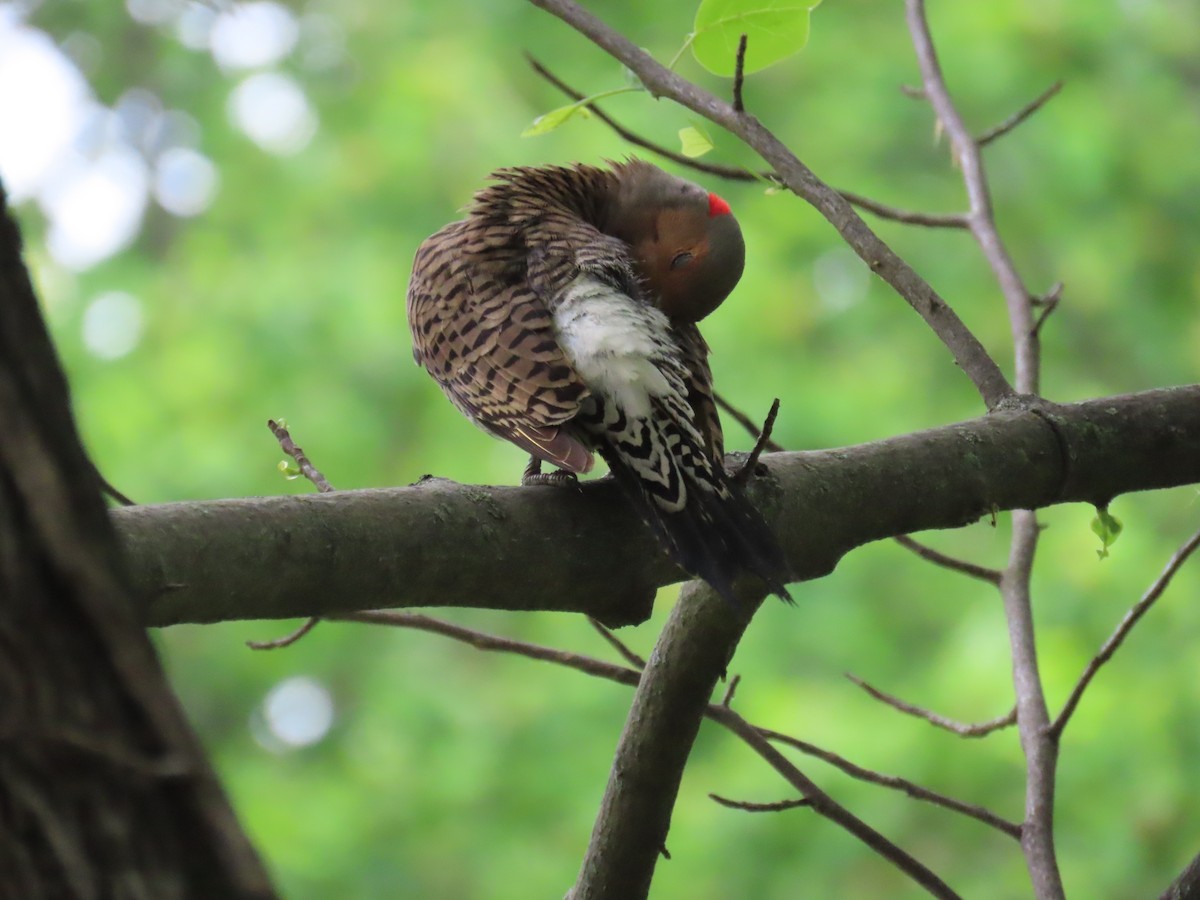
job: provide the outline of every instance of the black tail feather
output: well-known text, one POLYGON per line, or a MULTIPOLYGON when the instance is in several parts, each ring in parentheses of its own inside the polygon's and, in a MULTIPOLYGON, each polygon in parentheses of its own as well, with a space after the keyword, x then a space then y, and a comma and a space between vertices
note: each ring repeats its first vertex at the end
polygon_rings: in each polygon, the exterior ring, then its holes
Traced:
POLYGON ((789 571, 783 552, 770 528, 739 485, 714 466, 713 474, 721 486, 703 485, 684 474, 688 501, 680 511, 666 511, 647 491, 634 469, 615 452, 600 448, 615 478, 634 501, 643 517, 657 533, 675 561, 687 572, 703 579, 733 606, 738 606, 733 590, 733 581, 744 572, 761 578, 770 591, 789 604, 795 603, 785 586, 789 571))

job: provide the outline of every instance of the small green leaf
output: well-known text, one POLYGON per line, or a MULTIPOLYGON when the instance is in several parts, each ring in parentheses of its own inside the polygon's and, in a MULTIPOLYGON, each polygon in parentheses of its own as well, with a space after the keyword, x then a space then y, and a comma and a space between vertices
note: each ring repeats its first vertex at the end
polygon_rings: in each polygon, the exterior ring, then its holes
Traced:
POLYGON ((765 68, 803 49, 809 37, 811 11, 821 0, 702 0, 697 11, 691 45, 693 54, 699 63, 714 74, 732 76, 735 71, 737 50, 742 33, 747 35, 747 48, 743 72, 748 74, 765 68))
POLYGON ((294 480, 301 476, 302 472, 295 464, 290 461, 285 459, 278 462, 278 470, 289 480, 294 480))
POLYGON ((546 134, 556 129, 583 108, 578 102, 569 105, 557 108, 537 117, 528 127, 521 132, 521 137, 531 137, 546 134))
POLYGON ((709 136, 698 126, 693 125, 680 129, 678 133, 681 141, 681 151, 684 156, 691 158, 699 158, 712 150, 714 145, 709 136))
POLYGON ((628 86, 611 89, 583 98, 573 103, 550 111, 538 117, 521 133, 521 137, 531 137, 545 134, 556 129, 577 113, 586 118, 592 114, 586 107, 590 104, 620 94, 644 90, 640 86, 628 86))
POLYGON ((1109 557, 1108 548, 1116 542, 1123 528, 1122 522, 1108 512, 1107 507, 1097 509, 1097 514, 1091 522, 1091 529, 1096 536, 1100 538, 1102 546, 1097 552, 1099 560, 1109 557))

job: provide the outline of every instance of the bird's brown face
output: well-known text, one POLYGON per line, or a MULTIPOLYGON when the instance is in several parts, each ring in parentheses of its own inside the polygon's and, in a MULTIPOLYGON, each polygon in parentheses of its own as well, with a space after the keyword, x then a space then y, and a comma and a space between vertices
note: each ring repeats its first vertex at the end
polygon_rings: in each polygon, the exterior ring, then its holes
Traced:
POLYGON ((717 308, 731 292, 740 279, 744 266, 744 243, 739 226, 726 203, 714 193, 692 199, 685 205, 664 207, 656 213, 653 227, 632 244, 639 271, 648 289, 668 316, 676 321, 697 322, 717 308))
POLYGON ((671 319, 683 322, 698 322, 718 307, 731 292, 743 273, 745 248, 740 228, 727 203, 715 194, 708 193, 695 184, 670 175, 650 165, 641 163, 625 168, 626 179, 619 194, 610 231, 632 247, 639 275, 649 295, 671 319))

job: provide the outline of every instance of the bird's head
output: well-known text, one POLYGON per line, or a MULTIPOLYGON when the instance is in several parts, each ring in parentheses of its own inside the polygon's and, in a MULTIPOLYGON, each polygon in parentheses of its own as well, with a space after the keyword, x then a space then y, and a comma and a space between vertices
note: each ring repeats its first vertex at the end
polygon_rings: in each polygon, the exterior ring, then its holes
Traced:
POLYGON ((739 225, 725 200, 693 183, 669 174, 650 164, 635 160, 614 166, 616 180, 603 229, 631 246, 639 275, 652 298, 672 320, 697 323, 724 302, 739 280, 744 269, 745 247, 739 225))

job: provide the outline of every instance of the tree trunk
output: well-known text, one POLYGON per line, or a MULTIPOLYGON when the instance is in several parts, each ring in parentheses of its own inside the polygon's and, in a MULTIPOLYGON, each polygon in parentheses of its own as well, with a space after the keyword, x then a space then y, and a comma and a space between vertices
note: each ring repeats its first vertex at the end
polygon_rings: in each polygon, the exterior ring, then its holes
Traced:
POLYGON ((20 238, 0 188, 0 896, 7 898, 260 898, 274 895, 263 867, 241 831, 231 809, 165 681, 152 647, 138 622, 95 471, 82 448, 71 417, 66 386, 21 258, 20 238))

